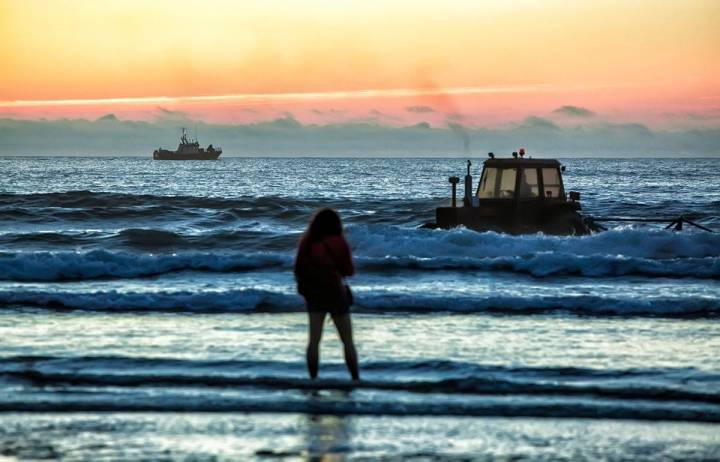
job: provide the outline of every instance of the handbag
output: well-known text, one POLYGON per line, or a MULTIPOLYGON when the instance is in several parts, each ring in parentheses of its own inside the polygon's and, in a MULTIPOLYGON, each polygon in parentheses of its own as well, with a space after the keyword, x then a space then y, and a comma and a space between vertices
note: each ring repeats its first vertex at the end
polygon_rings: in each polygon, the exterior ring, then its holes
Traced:
POLYGON ((343 284, 345 289, 345 293, 346 301, 348 306, 352 306, 354 303, 354 297, 351 289, 349 285, 347 284, 343 284))

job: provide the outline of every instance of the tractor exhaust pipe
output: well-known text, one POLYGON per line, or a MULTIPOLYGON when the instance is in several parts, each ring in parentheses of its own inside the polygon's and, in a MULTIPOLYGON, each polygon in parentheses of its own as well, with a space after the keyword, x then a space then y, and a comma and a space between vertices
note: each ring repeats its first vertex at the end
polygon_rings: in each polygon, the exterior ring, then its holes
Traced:
POLYGON ((472 177, 470 173, 471 164, 471 160, 467 160, 467 174, 465 177, 465 184, 464 207, 468 207, 472 206, 472 177))
POLYGON ((451 183, 452 187, 452 208, 456 208, 456 195, 457 185, 459 182, 459 178, 455 176, 451 176, 450 178, 449 176, 449 182, 451 183))

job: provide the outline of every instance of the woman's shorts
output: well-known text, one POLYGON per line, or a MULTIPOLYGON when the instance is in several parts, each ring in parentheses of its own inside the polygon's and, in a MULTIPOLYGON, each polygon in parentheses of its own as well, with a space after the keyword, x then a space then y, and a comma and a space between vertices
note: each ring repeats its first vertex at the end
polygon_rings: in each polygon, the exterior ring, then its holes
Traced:
POLYGON ((306 307, 307 311, 312 312, 321 312, 328 313, 332 315, 342 315, 350 313, 350 306, 346 304, 335 304, 329 305, 320 301, 308 300, 306 297, 306 307))

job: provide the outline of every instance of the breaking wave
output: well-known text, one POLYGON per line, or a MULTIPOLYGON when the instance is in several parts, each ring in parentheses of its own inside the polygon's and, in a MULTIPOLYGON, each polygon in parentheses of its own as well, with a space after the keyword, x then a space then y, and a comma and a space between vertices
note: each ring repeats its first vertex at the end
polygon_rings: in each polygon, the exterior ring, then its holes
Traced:
MULTIPOLYGON (((715 317, 720 315, 720 300, 712 298, 692 297, 659 297, 629 298, 588 295, 542 296, 487 296, 451 294, 441 295, 394 293, 383 290, 371 291, 356 291, 354 311, 369 313, 459 313, 466 314, 489 313, 528 315, 536 314, 569 313, 582 316, 640 316, 663 317, 715 317)), ((99 291, 75 292, 23 290, 16 291, 10 290, 0 291, 0 305, 27 306, 54 309, 112 312, 177 312, 210 313, 296 312, 304 309, 303 299, 294 292, 294 287, 288 287, 286 292, 254 289, 187 291, 143 292, 99 291)))
POLYGON ((87 252, 36 252, 0 253, 0 280, 25 281, 56 281, 107 278, 131 278, 151 276, 184 270, 219 272, 238 271, 287 266, 291 260, 289 256, 266 253, 244 254, 189 253, 173 254, 140 254, 128 252, 112 252, 104 250, 95 250, 87 252))
POLYGON ((691 258, 720 257, 720 234, 704 232, 675 232, 660 230, 617 229, 586 236, 550 236, 539 234, 515 236, 490 232, 480 233, 461 228, 446 230, 427 230, 405 229, 392 226, 370 225, 366 226, 353 226, 349 228, 350 241, 363 255, 372 256, 413 256, 425 258, 446 257, 476 258, 541 256, 551 254, 571 256, 620 256, 626 258, 638 258, 658 260, 666 260, 676 258, 691 258))
MULTIPOLYGON (((542 277, 573 275, 588 277, 610 277, 630 275, 665 277, 720 278, 720 235, 708 233, 680 233, 663 231, 617 230, 581 237, 562 237, 538 235, 514 236, 492 233, 479 233, 463 229, 430 231, 383 225, 350 225, 348 238, 359 266, 369 272, 399 269, 436 270, 471 269, 483 271, 508 271, 542 277)), ((278 268, 289 271, 293 258, 297 234, 270 234, 239 230, 217 231, 210 234, 187 235, 171 231, 150 229, 126 229, 103 239, 141 250, 166 250, 157 253, 140 253, 127 250, 45 251, 0 252, 0 280, 21 281, 56 281, 101 278, 128 278, 152 276, 179 271, 229 272, 278 268), (167 250, 195 248, 199 250, 182 250, 172 253, 167 250)), ((73 243, 83 239, 97 239, 97 232, 87 234, 35 233, 33 238, 48 242, 73 243)))
POLYGON ((490 271, 505 271, 531 275, 537 277, 561 276, 565 275, 591 277, 610 277, 632 275, 675 278, 680 277, 707 278, 720 278, 720 257, 656 260, 641 258, 628 258, 621 255, 613 256, 598 255, 594 256, 581 256, 559 253, 540 253, 535 255, 485 258, 459 257, 426 258, 410 256, 406 257, 389 256, 384 258, 358 258, 359 263, 368 268, 378 270, 395 268, 402 269, 442 270, 464 269, 490 271))

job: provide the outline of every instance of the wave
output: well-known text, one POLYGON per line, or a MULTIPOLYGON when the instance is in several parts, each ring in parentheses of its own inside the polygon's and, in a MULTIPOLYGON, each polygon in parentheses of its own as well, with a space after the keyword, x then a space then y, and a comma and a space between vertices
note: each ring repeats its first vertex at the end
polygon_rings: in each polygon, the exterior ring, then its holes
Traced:
POLYGON ((608 296, 577 295, 567 296, 497 296, 483 297, 454 294, 441 296, 378 293, 356 296, 360 311, 375 312, 408 312, 412 313, 433 312, 464 313, 533 314, 564 313, 587 316, 643 316, 678 317, 717 316, 720 312, 720 300, 716 299, 693 297, 648 297, 633 299, 608 296))
MULTIPOLYGON (((289 274, 294 256, 292 250, 278 252, 271 249, 290 247, 296 240, 296 236, 279 236, 263 238, 252 232, 238 232, 225 235, 225 243, 217 236, 199 236, 188 238, 169 231, 127 230, 114 238, 138 249, 164 251, 160 253, 141 253, 120 250, 0 252, 0 280, 13 281, 62 281, 110 278, 134 278, 156 276, 177 271, 226 272, 261 270, 271 268, 281 268, 289 274), (218 246, 223 247, 223 251, 189 251, 167 252, 179 248, 187 249, 189 240, 198 248, 218 246), (247 251, 233 251, 239 247, 247 251)), ((379 272, 399 269, 406 270, 459 270, 502 271, 529 275, 540 278, 557 276, 612 277, 635 275, 650 277, 720 279, 720 256, 702 256, 655 258, 618 254, 609 249, 607 254, 592 254, 570 253, 565 250, 544 250, 512 256, 513 251, 521 252, 525 240, 516 237, 502 236, 507 255, 502 255, 503 249, 495 248, 487 257, 473 247, 463 248, 455 243, 430 250, 416 242, 415 254, 403 254, 402 247, 411 244, 387 242, 374 245, 386 247, 383 253, 363 242, 355 243, 355 261, 361 271, 379 272), (517 249, 511 245, 512 238, 517 240, 517 249)), ((46 242, 66 242, 82 240, 81 236, 62 238, 55 235, 39 238, 46 242)), ((711 252, 703 242, 699 242, 695 255, 711 252)), ((667 249, 662 252, 668 255, 671 250, 667 249)), ((486 236, 495 241, 497 236, 486 236)), ((447 239, 442 236, 434 236, 441 240, 447 239)))
POLYGON ((358 261, 372 268, 467 269, 510 271, 541 277, 561 275, 578 275, 588 277, 639 275, 657 277, 679 277, 720 278, 720 234, 706 233, 685 233, 628 229, 613 230, 588 236, 574 237, 547 236, 542 234, 515 236, 491 232, 479 233, 465 229, 431 230, 400 229, 392 226, 350 226, 349 238, 359 257, 358 261))
MULTIPOLYGON (((296 198, 285 196, 261 196, 251 197, 245 196, 231 197, 209 196, 133 194, 109 192, 97 192, 84 190, 62 192, 22 194, 0 193, 0 207, 15 206, 65 208, 103 208, 124 207, 167 206, 185 208, 220 209, 224 210, 256 208, 262 210, 282 209, 304 207, 308 208, 319 207, 348 203, 346 198, 319 197, 315 198, 296 198)), ((368 210, 379 208, 384 204, 406 204, 405 209, 412 208, 411 205, 434 203, 438 201, 447 201, 447 197, 433 197, 418 199, 397 199, 357 198, 364 204, 368 204, 368 210)))
POLYGON ((194 233, 190 234, 159 228, 127 228, 116 232, 100 231, 49 231, 18 233, 0 233, 0 244, 20 246, 27 256, 27 249, 48 250, 57 250, 69 246, 86 249, 101 248, 114 248, 147 251, 164 251, 181 250, 187 253, 188 249, 199 250, 210 250, 222 248, 224 252, 232 250, 274 251, 292 249, 296 246, 299 239, 299 233, 277 234, 263 230, 227 229, 203 233, 194 233))
POLYGON ((400 269, 435 270, 451 270, 460 269, 490 271, 503 271, 526 274, 536 277, 565 276, 610 277, 636 275, 656 277, 679 278, 687 277, 704 279, 720 277, 720 257, 689 258, 679 259, 655 260, 643 258, 628 258, 621 255, 613 256, 598 255, 592 256, 580 256, 561 253, 542 253, 536 255, 483 258, 461 257, 443 257, 427 258, 411 256, 389 256, 382 258, 371 258, 361 257, 356 259, 361 266, 373 270, 400 269))
POLYGON ((76 231, 63 231, 62 232, 48 231, 20 233, 0 233, 0 244, 13 245, 22 245, 25 249, 29 246, 78 246, 102 238, 103 233, 98 231, 76 231))
POLYGON ((306 220, 313 210, 321 205, 322 200, 310 201, 280 197, 236 198, 181 196, 166 196, 83 191, 69 191, 71 192, 18 195, 12 194, 0 194, 0 220, 4 219, 19 220, 33 223, 44 222, 60 222, 118 220, 186 220, 191 219, 210 220, 213 224, 234 221, 238 219, 265 217, 290 220, 301 219, 306 220))
POLYGON ((227 251, 232 249, 260 251, 267 251, 293 249, 299 241, 299 233, 277 234, 260 230, 232 229, 227 229, 205 233, 188 234, 160 229, 133 229, 121 230, 117 235, 107 238, 110 242, 126 247, 145 250, 182 249, 211 249, 222 248, 223 252, 219 254, 228 256, 227 251))
POLYGON ((306 406, 322 404, 315 400, 283 399, 285 394, 295 391, 324 389, 347 391, 373 391, 371 400, 363 403, 362 399, 333 400, 341 413, 358 413, 358 407, 371 414, 447 414, 464 413, 475 415, 498 412, 519 415, 593 417, 587 414, 591 408, 599 414, 594 417, 618 417, 622 411, 637 410, 640 416, 622 415, 631 418, 697 420, 717 421, 720 416, 720 394, 716 393, 719 376, 693 369, 655 369, 601 370, 582 368, 546 368, 490 366, 452 361, 374 362, 363 364, 364 380, 358 383, 348 381, 343 367, 338 364, 323 365, 323 380, 311 381, 305 379, 305 367, 303 363, 272 361, 213 361, 149 358, 107 357, 59 357, 27 356, 0 359, 0 384, 25 385, 24 401, 11 398, 0 399, 0 410, 35 410, 30 390, 37 389, 39 393, 48 386, 81 387, 84 393, 74 401, 71 395, 56 400, 43 395, 41 400, 53 410, 78 410, 101 403, 95 410, 185 410, 188 400, 177 399, 173 392, 188 387, 205 389, 190 401, 192 410, 214 410, 220 392, 229 388, 239 392, 240 400, 227 402, 232 396, 222 392, 222 402, 237 410, 259 405, 264 410, 307 412, 306 406), (154 399, 148 401, 131 390, 152 386, 154 399), (253 399, 251 390, 269 390, 273 399, 253 399), (104 387, 112 387, 114 396, 109 400, 102 400, 104 387), (128 399, 123 400, 119 388, 130 389, 128 399), (404 393, 405 398, 399 402, 393 393, 404 393), (299 409, 289 409, 290 403, 303 404, 299 409), (463 395, 463 400, 452 399, 452 395, 463 395), (432 393, 433 399, 424 398, 432 393))
POLYGON ((183 237, 178 233, 172 231, 159 229, 125 229, 119 232, 119 238, 126 240, 129 244, 141 247, 154 247, 173 246, 183 243, 183 237))
MULTIPOLYGON (((23 281, 61 281, 106 278, 131 278, 152 276, 185 270, 219 272, 250 270, 290 265, 291 257, 283 255, 267 253, 231 254, 199 253, 165 254, 140 254, 129 252, 112 252, 104 250, 95 250, 87 252, 0 252, 0 280, 23 281)), ((147 239, 158 239, 160 234, 154 234, 147 239)))
MULTIPOLYGON (((74 191, 25 194, 0 194, 0 206, 52 207, 61 208, 99 208, 161 206, 188 208, 226 209, 236 207, 243 207, 252 204, 251 200, 216 197, 192 196, 167 196, 147 194, 132 194, 108 192, 97 192, 85 190, 78 190, 74 191)), ((264 204, 261 198, 259 204, 264 204)), ((272 204, 272 199, 268 203, 272 204)))
POLYGON ((434 208, 445 202, 446 198, 388 199, 358 198, 354 200, 318 197, 314 198, 297 198, 278 196, 243 197, 162 196, 158 195, 81 191, 29 194, 0 194, 0 220, 19 220, 34 223, 46 221, 75 221, 121 219, 205 219, 213 223, 234 222, 238 220, 267 218, 304 224, 316 209, 330 207, 340 210, 347 222, 376 223, 416 222, 420 216, 429 219, 432 215, 434 208))
POLYGON ((720 257, 720 233, 696 232, 676 232, 657 230, 617 229, 586 236, 551 236, 539 234, 516 236, 491 232, 480 233, 462 228, 447 230, 425 230, 401 228, 394 226, 374 225, 360 226, 349 226, 349 239, 354 248, 358 249, 362 255, 374 257, 394 256, 398 257, 413 256, 421 258, 450 257, 473 258, 520 257, 559 255, 569 258, 581 256, 601 256, 658 260, 664 261, 676 258, 691 258, 720 257))
MULTIPOLYGON (((720 393, 682 388, 672 377, 672 371, 599 371, 574 368, 549 369, 488 367, 444 361, 429 361, 409 364, 388 362, 363 364, 363 369, 367 378, 357 384, 341 378, 346 372, 338 367, 324 367, 323 372, 332 377, 323 379, 321 387, 336 389, 372 389, 427 393, 504 395, 512 394, 523 395, 595 396, 601 398, 668 401, 687 401, 720 404, 720 393), (663 384, 654 383, 667 375, 669 383, 663 384), (431 368, 435 363, 439 363, 441 374, 431 368), (647 383, 647 377, 652 377, 655 382, 647 383), (405 379, 401 374, 410 372, 405 379), (568 370, 572 371, 572 375, 566 376, 568 370)), ((66 384, 89 386, 186 386, 225 387, 250 386, 281 389, 316 389, 318 385, 304 378, 304 364, 242 361, 197 361, 197 366, 192 362, 176 360, 138 360, 112 357, 82 358, 78 361, 52 358, 34 358, 22 357, 20 368, 5 361, 0 367, 0 376, 5 380, 22 381, 44 386, 66 384)), ((694 374, 682 369, 683 381, 694 374)))
MULTIPOLYGON (((715 317, 720 315, 720 299, 689 296, 663 297, 617 298, 609 296, 576 295, 568 296, 478 296, 454 294, 442 295, 395 293, 384 291, 356 291, 354 311, 365 313, 451 313, 466 314, 489 313, 522 315, 568 313, 583 316, 639 316, 662 317, 715 317)), ((23 290, 0 290, 0 305, 15 306, 27 306, 52 309, 123 312, 245 313, 266 312, 295 312, 304 310, 304 302, 300 296, 292 292, 293 287, 284 292, 246 288, 234 290, 139 292, 102 291, 74 292, 23 290)))
MULTIPOLYGON (((530 402, 514 398, 514 403, 507 400, 496 402, 489 400, 455 400, 437 399, 437 394, 432 401, 408 400, 401 401, 395 396, 389 396, 387 400, 377 398, 321 400, 309 397, 305 399, 276 397, 267 399, 215 393, 192 395, 189 400, 186 393, 168 391, 153 395, 115 391, 111 393, 81 393, 60 398, 56 395, 46 394, 37 397, 25 396, 26 401, 12 398, 0 398, 0 412, 37 412, 41 413, 88 412, 163 412, 186 413, 299 413, 337 415, 378 416, 419 416, 506 417, 607 419, 720 423, 720 411, 717 406, 691 403, 664 405, 660 403, 640 404, 636 401, 603 402, 599 401, 544 400, 540 402, 530 402)), ((313 390, 324 390, 321 382, 313 390)))
POLYGON ((0 291, 0 304, 29 306, 54 309, 68 309, 89 311, 152 312, 236 313, 266 311, 288 312, 299 311, 304 307, 300 297, 290 294, 254 289, 237 289, 239 290, 192 292, 188 291, 166 292, 135 292, 127 293, 115 291, 104 291, 79 293, 48 291, 0 291))

